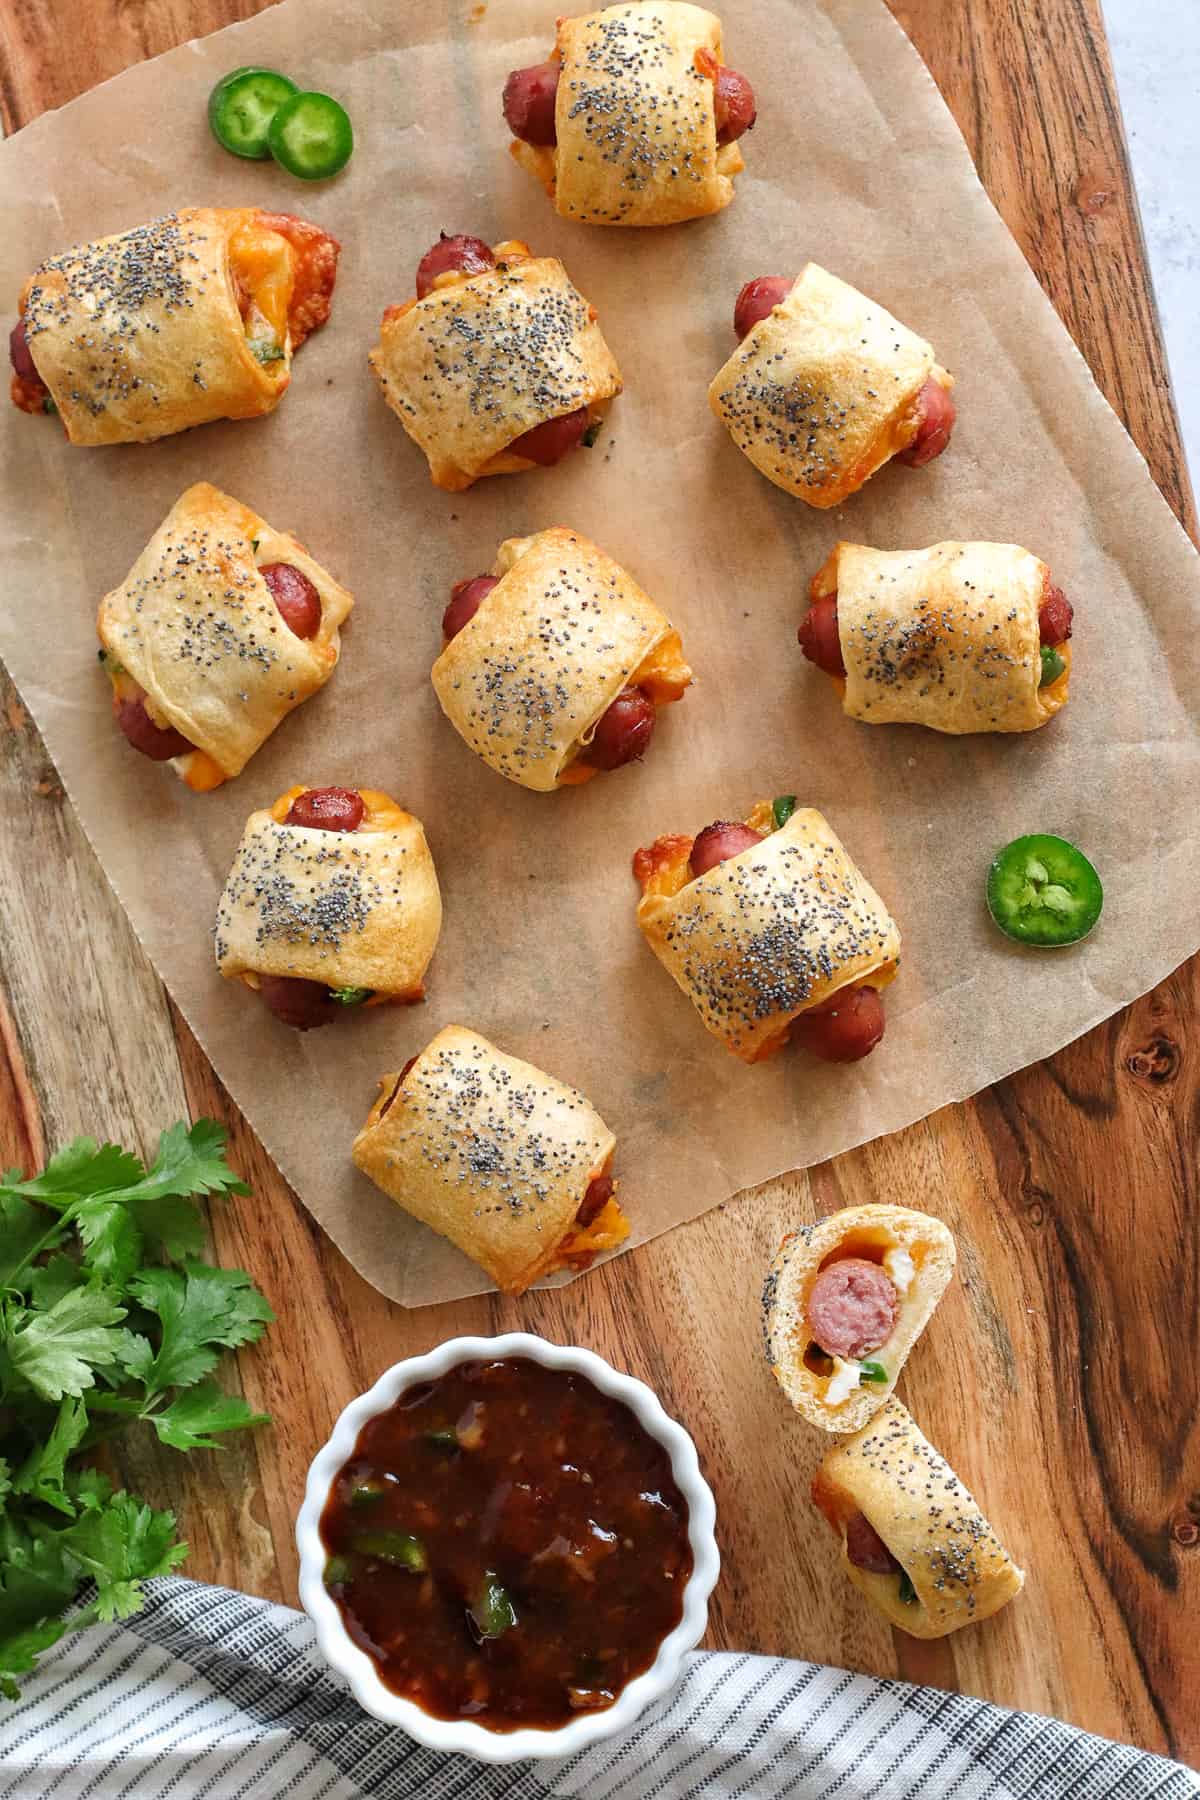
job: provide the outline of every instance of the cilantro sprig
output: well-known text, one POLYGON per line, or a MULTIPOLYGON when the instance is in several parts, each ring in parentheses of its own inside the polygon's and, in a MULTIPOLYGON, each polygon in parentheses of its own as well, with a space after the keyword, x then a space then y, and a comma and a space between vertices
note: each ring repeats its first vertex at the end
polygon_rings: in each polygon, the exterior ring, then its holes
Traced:
POLYGON ((143 1582, 178 1566, 188 1547, 175 1539, 175 1517, 119 1490, 91 1462, 96 1446, 135 1420, 151 1428, 163 1444, 179 1450, 217 1447, 222 1434, 267 1420, 212 1379, 222 1351, 255 1342, 274 1313, 244 1271, 214 1268, 202 1260, 206 1227, 196 1196, 248 1193, 225 1159, 225 1132, 211 1120, 164 1131, 151 1168, 118 1146, 78 1137, 29 1180, 15 1170, 0 1175, 0 1694, 17 1697, 17 1677, 33 1670, 38 1655, 69 1631, 130 1615, 143 1605, 143 1582), (84 1605, 63 1616, 90 1582, 95 1591, 84 1605))

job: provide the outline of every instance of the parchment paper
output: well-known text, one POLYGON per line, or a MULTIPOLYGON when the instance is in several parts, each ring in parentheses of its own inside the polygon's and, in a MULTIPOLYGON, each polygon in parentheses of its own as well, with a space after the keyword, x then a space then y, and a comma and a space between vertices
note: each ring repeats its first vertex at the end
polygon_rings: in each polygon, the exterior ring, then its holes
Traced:
POLYGON ((499 98, 505 72, 548 54, 555 7, 546 0, 494 0, 480 21, 463 1, 291 0, 261 16, 132 71, 21 132, 0 151, 5 306, 42 256, 188 203, 259 203, 311 213, 345 244, 333 320, 298 356, 291 392, 269 420, 206 427, 150 447, 72 450, 55 426, 3 408, 0 643, 116 892, 217 1070, 305 1204, 369 1281, 408 1305, 462 1296, 487 1285, 475 1267, 404 1215, 353 1170, 347 1151, 377 1084, 447 1022, 464 1022, 582 1088, 612 1126, 635 1245, 759 1181, 890 1131, 1054 1051, 1160 979, 1200 944, 1198 560, 979 186, 960 136, 920 61, 878 0, 722 0, 727 59, 753 79, 760 113, 730 210, 669 231, 607 231, 564 223, 508 156, 499 98), (656 835, 742 814, 756 797, 791 791, 823 809, 902 924, 905 952, 882 1048, 858 1067, 826 1067, 796 1052, 747 1069, 710 1038, 636 932, 630 853, 656 835), (335 680, 282 727, 238 780, 202 798, 126 748, 95 661, 94 613, 187 483, 208 478, 299 535, 358 596, 335 680), (441 718, 428 678, 450 583, 489 567, 498 541, 557 522, 579 527, 628 567, 678 624, 700 685, 663 719, 645 764, 548 797, 515 789, 476 761, 441 718), (370 382, 365 362, 384 305, 410 295, 415 264, 439 229, 526 239, 557 256, 595 306, 627 382, 599 445, 551 471, 483 482, 464 496, 443 495, 370 382), (1071 705, 1042 733, 966 740, 852 723, 794 643, 808 580, 839 536, 893 549, 973 536, 1021 543, 1045 558, 1077 607, 1071 705), (424 1009, 383 1009, 296 1037, 214 973, 209 933, 216 900, 246 815, 297 780, 387 788, 424 820, 444 887, 445 923, 424 1009), (812 255, 926 335, 958 378, 959 423, 950 454, 920 473, 893 464, 837 512, 812 511, 763 481, 708 412, 706 384, 732 348, 731 302, 750 275, 796 270, 812 255), (262 61, 340 97, 354 116, 358 151, 341 179, 307 189, 270 165, 235 162, 208 137, 204 99, 220 73, 262 61), (1042 954, 1007 945, 984 913, 984 871, 997 846, 1026 830, 1054 830, 1087 848, 1107 888, 1102 926, 1078 949, 1042 954))

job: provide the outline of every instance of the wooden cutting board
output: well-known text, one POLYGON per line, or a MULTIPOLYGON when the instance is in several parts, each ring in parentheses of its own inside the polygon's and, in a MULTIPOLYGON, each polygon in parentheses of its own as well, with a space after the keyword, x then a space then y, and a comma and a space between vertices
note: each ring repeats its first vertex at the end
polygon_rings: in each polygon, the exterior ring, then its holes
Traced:
MULTIPOLYGON (((250 1270, 279 1317, 263 1344, 239 1357, 234 1379, 276 1424, 223 1452, 180 1458, 142 1437, 122 1451, 122 1477, 156 1505, 173 1505, 192 1548, 188 1573, 295 1603, 293 1527, 308 1462, 341 1407, 392 1362, 457 1334, 523 1327, 589 1346, 648 1381, 692 1431, 717 1496, 724 1569, 712 1610, 709 1644, 820 1660, 970 1691, 1187 1759, 1200 1756, 1200 1393, 1195 1327, 1200 1306, 1200 959, 1051 1060, 897 1135, 739 1198, 561 1291, 510 1302, 485 1297, 405 1314, 358 1279, 294 1199, 220 1086, 142 954, 68 807, 37 734, 5 677, 0 709, 0 1157, 29 1167, 81 1129, 151 1150, 162 1126, 185 1113, 225 1119, 254 1197, 220 1206, 211 1221, 214 1254, 250 1270), (758 1349, 761 1278, 782 1231, 817 1211, 892 1196, 934 1207, 960 1235, 960 1275, 904 1380, 905 1398, 925 1429, 979 1496, 1029 1574, 1025 1595, 993 1622, 931 1646, 890 1633, 841 1578, 806 1491, 819 1446, 777 1395, 758 1349)), ((954 110, 985 185, 1176 512, 1194 535, 1195 520, 1133 195, 1098 0, 889 0, 954 110)), ((0 9, 0 112, 9 131, 137 61, 262 9, 256 0, 27 0, 0 9)))

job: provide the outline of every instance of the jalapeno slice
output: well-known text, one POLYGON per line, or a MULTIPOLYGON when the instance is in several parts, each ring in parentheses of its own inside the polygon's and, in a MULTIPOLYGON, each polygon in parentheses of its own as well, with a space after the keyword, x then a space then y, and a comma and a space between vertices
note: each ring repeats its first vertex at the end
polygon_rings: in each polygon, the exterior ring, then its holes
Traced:
POLYGON ((269 156, 268 132, 273 118, 282 105, 298 93, 296 84, 279 72, 267 68, 243 67, 228 73, 212 90, 208 104, 208 118, 211 130, 224 149, 241 158, 262 160, 269 156))
POLYGON ((1104 889, 1091 862, 1069 841, 1050 834, 1031 834, 1012 841, 992 860, 987 879, 987 904, 995 924, 1011 939, 1034 946, 1055 947, 1073 943, 1088 935, 1101 914, 1104 889))
POLYGON ((268 140, 270 152, 277 162, 292 174, 303 180, 321 180, 337 174, 350 159, 354 145, 351 122, 344 108, 332 97, 318 92, 295 93, 282 105, 270 121, 268 140))

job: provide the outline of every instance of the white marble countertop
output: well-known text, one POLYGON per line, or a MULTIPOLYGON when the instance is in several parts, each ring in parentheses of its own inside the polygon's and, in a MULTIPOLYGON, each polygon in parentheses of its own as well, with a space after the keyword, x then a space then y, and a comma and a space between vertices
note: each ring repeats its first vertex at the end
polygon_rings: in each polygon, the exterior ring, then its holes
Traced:
POLYGON ((1151 271, 1162 322, 1174 393, 1194 486, 1200 488, 1200 108, 1200 0, 1102 0, 1138 196, 1151 271))

